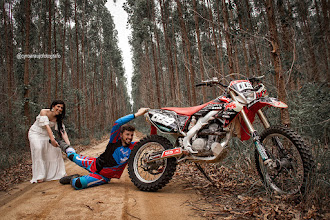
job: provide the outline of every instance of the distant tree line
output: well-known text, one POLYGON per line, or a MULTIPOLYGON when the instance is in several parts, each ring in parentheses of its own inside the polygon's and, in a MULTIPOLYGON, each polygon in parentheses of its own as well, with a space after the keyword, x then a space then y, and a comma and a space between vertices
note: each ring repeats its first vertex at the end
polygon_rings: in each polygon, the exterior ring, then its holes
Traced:
POLYGON ((43 1, 33 0, 20 1, 0 0, 0 7, 0 63, 1 87, 0 96, 1 103, 0 108, 0 146, 1 150, 16 150, 23 149, 28 150, 27 131, 42 108, 49 108, 53 99, 61 99, 65 101, 67 109, 65 124, 71 139, 80 138, 99 137, 109 131, 115 119, 130 111, 129 99, 127 95, 122 56, 118 46, 118 37, 111 14, 105 6, 106 1, 102 0, 95 1, 85 0, 47 0, 43 1))
POLYGON ((245 77, 264 75, 267 88, 272 95, 289 104, 289 109, 281 110, 278 122, 289 126, 293 125, 317 139, 327 142, 329 129, 329 109, 321 107, 330 104, 329 87, 330 78, 329 69, 330 43, 329 34, 329 1, 325 0, 138 0, 126 0, 125 9, 129 15, 129 23, 132 28, 132 40, 134 69, 133 92, 135 104, 157 108, 163 106, 190 106, 199 104, 213 99, 222 92, 216 89, 194 88, 195 84, 209 78, 216 77, 227 80, 245 77))

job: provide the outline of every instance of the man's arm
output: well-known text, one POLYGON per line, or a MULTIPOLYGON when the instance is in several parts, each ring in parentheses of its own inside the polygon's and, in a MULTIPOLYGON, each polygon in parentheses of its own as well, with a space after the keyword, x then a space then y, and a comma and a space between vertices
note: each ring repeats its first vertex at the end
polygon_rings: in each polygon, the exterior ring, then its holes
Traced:
POLYGON ((118 141, 120 136, 120 127, 125 124, 132 120, 136 117, 140 116, 147 112, 150 109, 148 108, 141 108, 134 114, 130 114, 122 117, 116 120, 111 130, 110 141, 108 142, 113 143, 114 143, 118 141))

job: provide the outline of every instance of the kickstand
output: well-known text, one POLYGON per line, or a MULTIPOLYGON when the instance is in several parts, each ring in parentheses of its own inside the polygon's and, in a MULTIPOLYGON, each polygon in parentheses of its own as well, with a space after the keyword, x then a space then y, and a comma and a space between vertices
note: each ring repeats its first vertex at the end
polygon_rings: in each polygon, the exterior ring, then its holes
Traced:
POLYGON ((202 167, 197 163, 195 163, 196 166, 206 178, 215 188, 216 186, 215 184, 214 181, 212 181, 212 179, 207 175, 202 167))

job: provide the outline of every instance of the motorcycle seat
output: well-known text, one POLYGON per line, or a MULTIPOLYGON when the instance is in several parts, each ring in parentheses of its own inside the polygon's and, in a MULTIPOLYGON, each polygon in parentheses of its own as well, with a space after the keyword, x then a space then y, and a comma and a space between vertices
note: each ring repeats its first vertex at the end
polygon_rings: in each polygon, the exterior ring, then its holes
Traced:
POLYGON ((190 116, 194 114, 200 110, 202 109, 209 104, 209 102, 201 105, 190 107, 165 107, 160 109, 166 110, 173 111, 177 113, 178 114, 183 115, 190 116))

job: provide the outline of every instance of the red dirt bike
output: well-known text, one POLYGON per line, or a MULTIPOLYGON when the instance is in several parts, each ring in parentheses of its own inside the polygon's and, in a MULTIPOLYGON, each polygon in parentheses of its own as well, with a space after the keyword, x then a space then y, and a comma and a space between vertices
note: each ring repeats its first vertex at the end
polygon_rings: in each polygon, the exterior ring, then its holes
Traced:
POLYGON ((216 163, 222 160, 227 154, 230 148, 228 144, 232 137, 237 137, 244 141, 252 137, 255 148, 255 161, 256 167, 266 187, 281 194, 293 194, 304 192, 308 176, 312 169, 314 162, 309 148, 298 134, 284 126, 271 126, 261 108, 268 106, 279 108, 287 108, 286 104, 276 99, 268 96, 265 88, 261 81, 261 77, 254 77, 247 80, 234 80, 227 86, 223 84, 216 78, 202 82, 196 86, 217 86, 225 88, 225 93, 210 102, 197 106, 185 108, 169 107, 158 109, 151 109, 145 114, 147 121, 151 123, 151 134, 140 141, 132 151, 128 164, 129 177, 136 187, 143 191, 157 191, 166 185, 171 179, 175 172, 177 163, 193 161, 206 177, 211 181, 201 167, 200 163, 216 163), (265 129, 260 135, 253 125, 255 114, 259 117, 265 129), (163 133, 172 134, 176 140, 174 145, 165 137, 157 135, 157 130, 163 133))

